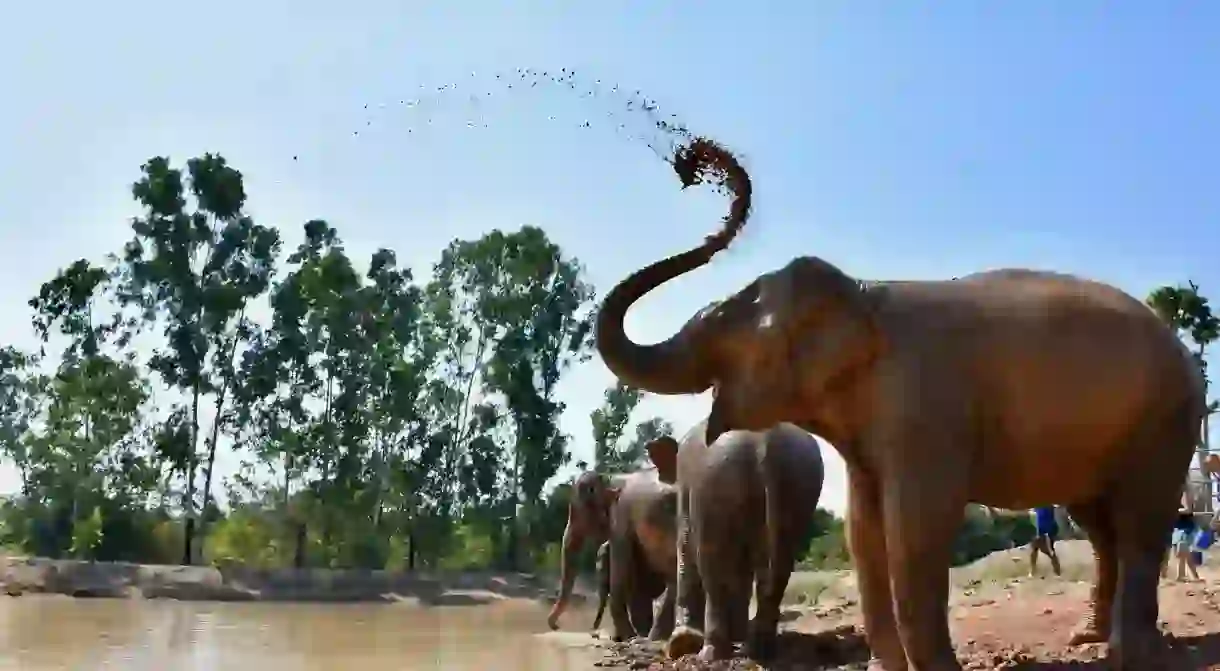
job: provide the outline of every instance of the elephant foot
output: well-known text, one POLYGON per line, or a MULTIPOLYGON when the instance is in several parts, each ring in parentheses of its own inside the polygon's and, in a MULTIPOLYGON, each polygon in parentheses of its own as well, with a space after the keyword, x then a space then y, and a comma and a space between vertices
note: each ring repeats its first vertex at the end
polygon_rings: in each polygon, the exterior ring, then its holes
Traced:
POLYGON ((699 653, 704 646, 704 636, 698 631, 688 626, 681 626, 676 628, 670 637, 666 647, 666 656, 670 659, 675 660, 687 655, 699 653))
POLYGON ((1069 643, 1071 645, 1079 645, 1099 643, 1106 643, 1109 639, 1109 627, 1097 623, 1091 616, 1073 631, 1069 643))
POLYGON ((652 641, 664 641, 670 638, 673 630, 667 631, 665 627, 658 627, 654 625, 647 638, 652 641))
POLYGON ((618 643, 631 641, 637 637, 634 631, 627 632, 623 632, 619 630, 613 630, 611 637, 611 641, 618 643))
POLYGON ((733 656, 733 651, 731 646, 717 646, 710 644, 705 644, 699 652, 696 658, 701 662, 707 664, 732 658, 733 656))
POLYGON ((1115 671, 1168 671, 1181 668, 1181 661, 1172 662, 1169 648, 1159 631, 1149 635, 1131 638, 1118 645, 1110 645, 1108 660, 1111 668, 1115 671))
POLYGON ((773 632, 765 632, 755 631, 750 634, 746 647, 746 652, 747 656, 757 661, 762 662, 770 661, 775 657, 777 645, 777 635, 773 632))

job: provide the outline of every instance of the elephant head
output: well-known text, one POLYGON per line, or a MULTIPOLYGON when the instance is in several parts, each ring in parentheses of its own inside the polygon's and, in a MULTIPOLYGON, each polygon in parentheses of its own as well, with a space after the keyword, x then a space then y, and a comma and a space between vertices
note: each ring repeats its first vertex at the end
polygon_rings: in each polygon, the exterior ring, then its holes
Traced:
POLYGON ((576 560, 584 544, 591 540, 598 544, 608 539, 610 528, 610 510, 621 490, 621 484, 608 477, 589 471, 579 475, 573 483, 561 554, 561 584, 559 596, 548 617, 548 624, 551 629, 558 629, 558 619, 566 609, 573 589, 576 572, 576 560))
MULTIPOLYGON (((650 345, 635 344, 624 332, 625 313, 634 302, 667 281, 707 264, 716 253, 727 247, 748 218, 751 193, 748 175, 726 151, 704 145, 688 161, 699 163, 702 170, 720 169, 735 196, 722 229, 697 247, 654 263, 628 276, 609 292, 598 314, 596 333, 597 350, 608 368, 625 383, 656 394, 696 394, 713 388, 714 398, 705 433, 708 445, 724 432, 735 429, 762 430, 783 420, 814 428, 828 421, 817 415, 820 405, 837 387, 876 355, 881 343, 874 319, 870 291, 825 260, 800 256, 780 270, 763 275, 733 296, 705 307, 668 340, 650 345)), ((687 172, 678 171, 686 186, 691 168, 685 163, 687 172)))
POLYGON ((656 468, 658 480, 665 483, 675 484, 677 476, 677 454, 679 447, 678 441, 668 435, 653 440, 646 444, 646 449, 649 459, 656 468))

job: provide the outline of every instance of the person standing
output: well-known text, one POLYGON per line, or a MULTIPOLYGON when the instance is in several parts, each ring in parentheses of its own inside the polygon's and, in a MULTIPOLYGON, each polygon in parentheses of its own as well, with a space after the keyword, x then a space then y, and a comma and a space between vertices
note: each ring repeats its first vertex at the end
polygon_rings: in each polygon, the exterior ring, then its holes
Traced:
POLYGON ((1036 534, 1030 545, 1030 576, 1034 577, 1036 573, 1038 554, 1045 554, 1049 557, 1055 576, 1062 576, 1061 568, 1054 545, 1059 531, 1058 523, 1056 517, 1056 507, 1052 505, 1034 508, 1030 511, 1034 523, 1036 534))
POLYGON ((1194 545, 1198 528, 1194 516, 1189 509, 1183 507, 1178 511, 1178 515, 1171 538, 1171 556, 1176 557, 1178 561, 1177 579, 1180 583, 1186 581, 1186 572, 1189 570, 1195 580, 1199 579, 1198 574, 1191 555, 1192 547, 1194 545))
POLYGON ((1212 523, 1201 525, 1194 538, 1191 555, 1191 559, 1192 573, 1197 581, 1199 580, 1197 569, 1203 565, 1205 552, 1213 545, 1215 538, 1215 521, 1210 522, 1212 523))

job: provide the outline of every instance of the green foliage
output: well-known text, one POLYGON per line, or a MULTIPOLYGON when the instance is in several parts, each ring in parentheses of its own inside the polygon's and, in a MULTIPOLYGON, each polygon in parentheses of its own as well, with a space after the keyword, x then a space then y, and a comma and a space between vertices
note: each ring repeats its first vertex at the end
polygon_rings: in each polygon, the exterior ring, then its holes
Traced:
MULTIPOLYGON (((1025 511, 989 511, 981 506, 971 505, 966 508, 962 524, 954 544, 953 562, 955 566, 973 562, 994 552, 1027 545, 1036 534, 1030 515, 1025 511)), ((850 567, 851 559, 846 536, 845 521, 828 511, 819 507, 810 526, 806 552, 799 559, 799 566, 804 570, 836 570, 850 567)), ((1075 529, 1070 527, 1061 529, 1063 537, 1076 537, 1075 529)))
POLYGON ((623 444, 623 440, 631 415, 643 398, 645 393, 620 382, 605 391, 603 406, 590 412, 594 449, 594 469, 603 473, 616 473, 633 471, 645 464, 647 443, 659 437, 674 435, 673 427, 667 421, 656 417, 650 418, 636 425, 632 439, 623 444))
POLYGON ((800 546, 806 548, 805 552, 798 557, 799 566, 804 570, 834 570, 848 567, 851 561, 846 538, 844 521, 826 509, 818 508, 810 522, 806 537, 800 546))
MULTIPOLYGON (((1184 286, 1162 286, 1152 291, 1146 299, 1147 305, 1152 309, 1185 340, 1193 346, 1193 354, 1204 375, 1206 385, 1210 387, 1206 355, 1208 347, 1220 338, 1220 318, 1215 315, 1208 299, 1200 293, 1200 288, 1193 282, 1189 282, 1184 286)), ((1209 417, 1204 417, 1198 454, 1198 465, 1201 469, 1210 451, 1209 417)), ((1208 415, 1216 413, 1220 408, 1220 401, 1208 400, 1208 415)), ((1213 485, 1207 480, 1203 501, 1210 501, 1212 497, 1210 491, 1213 485)))
MULTIPOLYGON (((0 455, 21 473, 22 491, 0 509, 0 542, 21 552, 54 556, 168 562, 208 561, 259 565, 435 567, 536 564, 562 535, 567 500, 544 492, 544 486, 569 459, 570 438, 557 428, 564 404, 556 392, 564 373, 589 358, 594 292, 581 265, 534 226, 451 242, 441 253, 428 283, 420 286, 389 249, 378 249, 365 264, 350 257, 337 230, 325 220, 306 221, 300 244, 281 260, 281 233, 249 217, 243 174, 210 153, 176 168, 166 156, 147 160, 131 192, 141 212, 130 222, 131 238, 101 266, 80 258, 61 269, 31 298, 32 324, 44 347, 38 354, 0 347, 0 455), (226 449, 243 459, 241 471, 222 483, 214 476, 216 455, 226 449), (227 495, 227 514, 215 504, 217 487, 227 495), (253 319, 264 304, 268 318, 253 319)), ((636 430, 653 436, 660 422, 636 430)))

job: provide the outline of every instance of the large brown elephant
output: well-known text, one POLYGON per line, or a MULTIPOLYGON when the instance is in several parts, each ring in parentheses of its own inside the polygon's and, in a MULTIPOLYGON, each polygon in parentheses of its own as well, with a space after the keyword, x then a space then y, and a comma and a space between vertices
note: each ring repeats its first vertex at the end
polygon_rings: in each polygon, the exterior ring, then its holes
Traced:
MULTIPOLYGON (((764 661, 773 655, 780 615, 780 605, 803 540, 816 510, 825 474, 819 445, 811 434, 791 424, 780 424, 766 431, 736 431, 724 434, 711 445, 705 444, 706 424, 701 422, 686 435, 680 446, 675 441, 659 442, 653 452, 669 451, 677 461, 678 507, 678 626, 671 637, 667 651, 672 658, 700 651, 704 661, 732 656, 732 642, 745 637, 748 655, 764 661), (746 633, 751 592, 755 591, 756 611, 746 633)), ((656 462, 666 457, 658 453, 656 462)))
POLYGON ((692 394, 715 390, 706 436, 710 442, 731 429, 759 430, 790 421, 828 439, 845 458, 849 480, 849 541, 856 563, 864 620, 873 651, 887 670, 958 671, 947 622, 948 576, 952 542, 968 501, 1014 510, 1063 503, 1093 541, 1097 567, 1090 612, 1073 637, 1078 642, 1109 640, 1111 663, 1120 670, 1163 669, 1166 647, 1158 628, 1157 569, 1206 409, 1202 373, 1174 332, 1142 303, 1114 287, 1064 274, 1018 269, 993 270, 944 281, 859 282, 825 260, 802 256, 693 316, 673 337, 653 345, 636 344, 624 332, 625 311, 638 299, 668 280, 706 264, 743 227, 749 208, 748 175, 730 160, 728 184, 738 194, 723 230, 694 249, 664 259, 630 275, 608 294, 598 316, 596 345, 607 367, 625 383, 658 394, 692 394))
MULTIPOLYGON (((667 638, 673 630, 675 589, 669 589, 676 578, 676 491, 672 476, 650 470, 611 476, 590 472, 579 474, 574 483, 562 548, 560 594, 548 617, 548 625, 554 630, 569 602, 574 584, 576 557, 587 542, 609 543, 604 558, 599 556, 599 574, 609 564, 609 603, 615 641, 646 634, 657 641, 667 638), (654 602, 659 595, 664 597, 660 610, 654 614, 654 602)), ((596 627, 600 619, 600 606, 596 627)))

